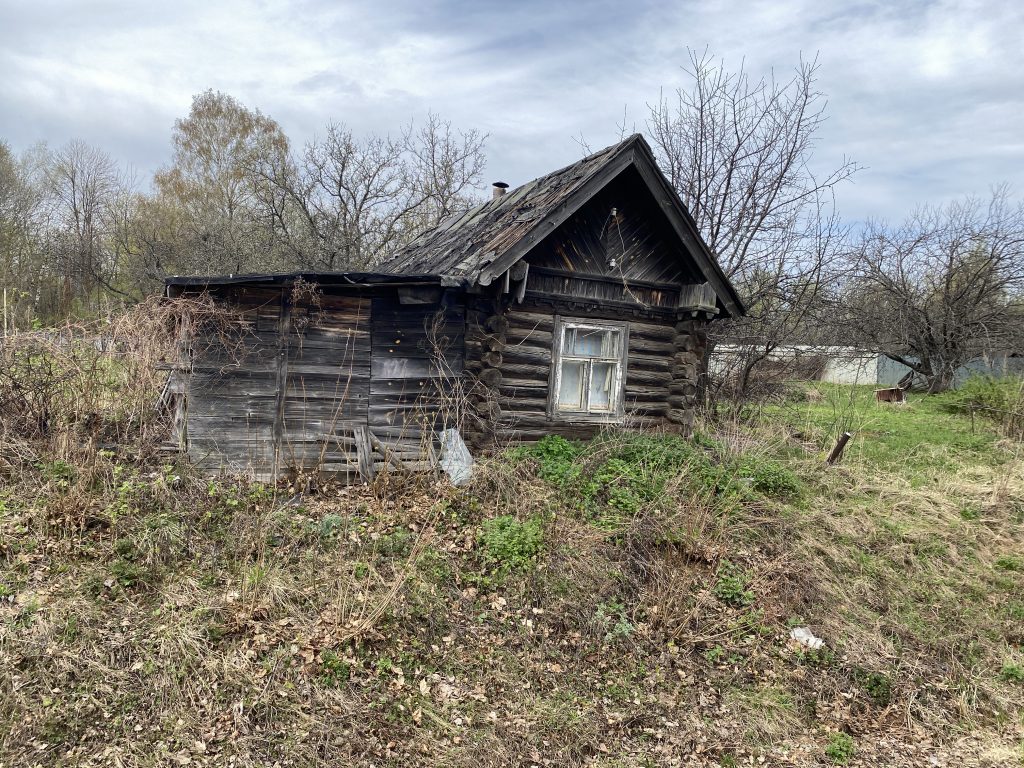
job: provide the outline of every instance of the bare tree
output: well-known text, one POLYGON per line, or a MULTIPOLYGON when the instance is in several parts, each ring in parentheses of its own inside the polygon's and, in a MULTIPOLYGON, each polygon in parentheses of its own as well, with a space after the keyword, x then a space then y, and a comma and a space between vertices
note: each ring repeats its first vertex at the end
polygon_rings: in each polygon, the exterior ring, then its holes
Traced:
POLYGON ((374 135, 360 140, 344 125, 329 125, 325 138, 309 142, 301 156, 259 167, 259 173, 270 183, 263 188, 263 200, 296 261, 301 266, 323 270, 367 268, 387 258, 394 249, 452 213, 468 208, 473 203, 472 190, 481 182, 484 165, 483 145, 486 137, 476 131, 454 132, 450 123, 430 114, 422 126, 409 125, 398 138, 374 135))
POLYGON ((1020 351, 1024 338, 1024 204, 1011 202, 1006 186, 996 188, 987 201, 971 197, 940 207, 921 207, 899 226, 871 223, 850 255, 851 275, 835 313, 845 319, 846 334, 878 348, 886 356, 907 366, 926 380, 932 393, 950 388, 957 369, 972 359, 987 354, 1020 351))
POLYGON ((773 76, 752 82, 743 68, 731 73, 707 54, 690 53, 689 85, 649 107, 648 131, 662 167, 696 221, 698 229, 747 303, 749 317, 720 328, 709 347, 709 356, 717 340, 725 336, 741 346, 730 378, 740 396, 747 394, 755 368, 798 332, 806 329, 822 295, 823 279, 830 274, 845 232, 834 207, 833 189, 855 173, 859 167, 849 159, 820 176, 810 166, 818 133, 826 117, 826 100, 816 85, 818 61, 801 61, 791 79, 779 82, 773 76))
POLYGON ((118 201, 126 192, 131 183, 112 158, 101 150, 76 140, 67 144, 52 154, 46 167, 46 177, 48 184, 49 220, 47 230, 47 251, 62 283, 60 311, 68 312, 76 301, 89 304, 98 288, 111 288, 116 275, 117 265, 111 256, 110 241, 118 201))

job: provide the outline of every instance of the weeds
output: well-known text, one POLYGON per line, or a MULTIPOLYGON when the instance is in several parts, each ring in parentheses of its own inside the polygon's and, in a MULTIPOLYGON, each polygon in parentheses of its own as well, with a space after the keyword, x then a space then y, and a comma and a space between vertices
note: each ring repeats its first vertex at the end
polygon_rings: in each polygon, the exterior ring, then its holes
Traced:
POLYGON ((734 607, 746 607, 754 602, 755 596, 753 592, 747 588, 750 578, 748 573, 729 561, 724 561, 719 567, 713 589, 714 595, 724 602, 734 607))
POLYGON ((839 765, 844 765, 848 764, 855 754, 854 742, 851 736, 842 732, 838 732, 830 735, 828 744, 825 750, 825 756, 833 763, 839 765))
POLYGON ((1000 671, 999 676, 1003 681, 1020 684, 1024 684, 1024 665, 1019 664, 1012 662, 1005 662, 1000 671))
MULTIPOLYGON (((7 674, 0 696, 0 761, 14 765, 187 764, 505 765, 514 763, 663 765, 686 753, 726 764, 772 763, 780 749, 797 765, 866 760, 853 746, 885 740, 894 762, 919 762, 921 739, 931 739, 943 764, 970 763, 972 743, 944 738, 954 730, 1005 750, 1016 749, 1022 694, 1019 648, 1022 578, 1015 544, 1021 537, 1024 479, 1013 451, 992 432, 970 435, 969 420, 917 401, 875 423, 874 405, 858 395, 848 417, 879 429, 838 467, 822 467, 824 427, 794 436, 780 425, 723 425, 689 440, 670 435, 609 432, 586 444, 552 438, 481 461, 479 477, 467 488, 408 483, 362 488, 324 487, 289 505, 284 488, 196 476, 186 467, 136 461, 116 451, 35 455, 6 470, 0 516, 0 664, 7 674), (828 643, 818 651, 796 649, 788 639, 791 626, 809 626, 828 643), (921 447, 924 426, 934 418, 933 447, 921 447)), ((828 398, 802 405, 801 425, 831 417, 828 398)))
POLYGON ((525 570, 534 564, 542 549, 544 541, 544 523, 538 516, 521 522, 509 514, 484 521, 481 538, 485 561, 501 573, 513 571, 525 570))

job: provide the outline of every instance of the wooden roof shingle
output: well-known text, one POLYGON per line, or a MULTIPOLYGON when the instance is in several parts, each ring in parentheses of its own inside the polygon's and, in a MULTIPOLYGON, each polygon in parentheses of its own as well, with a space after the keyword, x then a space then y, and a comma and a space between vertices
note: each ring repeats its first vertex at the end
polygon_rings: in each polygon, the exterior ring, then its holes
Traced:
POLYGON ((594 153, 575 163, 533 180, 460 214, 450 217, 403 248, 391 259, 378 267, 381 271, 402 274, 439 274, 485 285, 511 266, 625 169, 632 166, 638 170, 699 270, 714 290, 727 314, 734 316, 745 313, 741 301, 701 237, 691 216, 658 168, 651 149, 640 134, 634 134, 625 140, 594 153))

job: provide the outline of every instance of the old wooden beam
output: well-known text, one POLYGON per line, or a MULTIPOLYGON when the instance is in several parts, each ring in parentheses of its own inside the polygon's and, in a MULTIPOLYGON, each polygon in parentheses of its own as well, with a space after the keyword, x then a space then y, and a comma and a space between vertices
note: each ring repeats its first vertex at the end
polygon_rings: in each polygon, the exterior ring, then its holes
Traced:
POLYGON ((382 455, 386 462, 404 474, 409 474, 411 471, 395 454, 392 450, 378 439, 372 432, 367 432, 372 447, 382 455))
POLYGON ((367 427, 363 426, 356 426, 353 431, 357 456, 357 466, 359 475, 364 482, 368 482, 372 480, 375 475, 371 443, 367 427))

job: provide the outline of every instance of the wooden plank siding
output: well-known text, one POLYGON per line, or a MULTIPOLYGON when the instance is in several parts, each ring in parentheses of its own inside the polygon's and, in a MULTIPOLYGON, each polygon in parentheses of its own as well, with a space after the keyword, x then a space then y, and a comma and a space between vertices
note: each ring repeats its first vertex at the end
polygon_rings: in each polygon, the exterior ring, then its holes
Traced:
POLYGON ((190 341, 192 370, 185 398, 187 443, 191 459, 203 470, 217 472, 250 472, 262 476, 272 474, 275 463, 275 430, 278 388, 277 383, 279 359, 284 352, 279 330, 282 314, 281 290, 249 290, 233 289, 224 291, 223 298, 226 305, 239 312, 242 319, 237 334, 227 339, 207 329, 196 329, 190 341))
POLYGON ((237 333, 227 345, 220 336, 198 334, 191 339, 192 357, 185 402, 186 439, 190 456, 204 471, 246 473, 262 478, 320 469, 333 473, 364 476, 385 465, 389 457, 414 463, 428 461, 422 443, 452 420, 447 404, 463 372, 465 313, 460 294, 449 292, 440 304, 403 304, 395 288, 326 293, 292 306, 288 288, 257 289, 223 285, 216 290, 216 298, 240 314, 237 333), (382 447, 360 461, 357 428, 366 430, 382 447))
POLYGON ((370 299, 358 296, 320 295, 315 304, 305 303, 289 307, 287 330, 287 363, 284 384, 279 463, 280 468, 291 471, 312 470, 328 464, 334 472, 357 473, 358 465, 354 428, 366 424, 369 401, 370 359, 370 299))
POLYGON ((651 283, 676 285, 704 281, 694 269, 685 267, 687 260, 682 257, 677 241, 653 200, 651 193, 635 170, 629 169, 620 175, 570 218, 540 242, 526 258, 531 266, 587 275, 604 275, 618 282, 640 281, 651 283))
POLYGON ((400 458, 424 457, 435 432, 453 424, 453 415, 446 401, 457 394, 464 367, 465 308, 461 296, 454 292, 447 292, 439 304, 401 304, 397 296, 374 297, 372 304, 371 367, 368 419, 369 431, 400 458))

